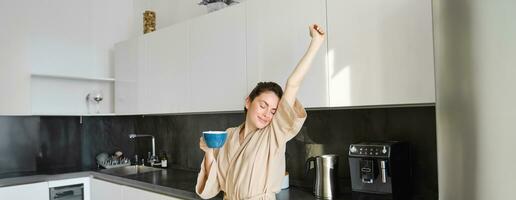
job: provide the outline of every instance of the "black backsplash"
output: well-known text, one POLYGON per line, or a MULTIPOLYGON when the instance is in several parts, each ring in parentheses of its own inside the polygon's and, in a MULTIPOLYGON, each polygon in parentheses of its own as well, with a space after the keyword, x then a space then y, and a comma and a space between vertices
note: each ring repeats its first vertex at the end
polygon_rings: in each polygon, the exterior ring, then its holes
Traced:
MULTIPOLYGON (((22 175, 45 173, 57 173, 82 170, 96 169, 95 156, 102 152, 112 153, 119 150, 132 159, 135 153, 145 157, 151 149, 150 139, 145 138, 129 139, 128 135, 132 133, 141 134, 150 134, 156 136, 156 152, 166 151, 169 159, 169 163, 176 167, 198 170, 203 155, 197 146, 203 130, 221 130, 241 124, 244 119, 243 113, 225 113, 219 114, 170 115, 136 116, 83 117, 81 122, 80 117, 52 117, 42 116, 16 117, 0 116, 0 178, 22 175)), ((347 155, 349 144, 365 141, 399 140, 411 143, 413 169, 413 199, 438 199, 435 106, 419 107, 378 108, 331 110, 316 110, 308 111, 308 117, 300 133, 292 140, 287 143, 287 169, 291 178, 291 184, 310 188, 312 182, 310 176, 305 176, 305 161, 307 157, 322 154, 339 154, 339 174, 341 190, 350 191, 349 171, 347 155)))

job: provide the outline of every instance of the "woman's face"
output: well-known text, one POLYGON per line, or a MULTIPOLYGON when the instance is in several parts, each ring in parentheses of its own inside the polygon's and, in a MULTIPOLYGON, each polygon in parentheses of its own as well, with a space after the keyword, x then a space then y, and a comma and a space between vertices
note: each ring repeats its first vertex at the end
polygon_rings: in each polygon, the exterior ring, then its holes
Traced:
POLYGON ((279 98, 274 92, 270 91, 266 91, 255 97, 252 102, 249 97, 246 99, 246 103, 245 108, 246 106, 247 112, 246 119, 250 121, 256 128, 260 129, 265 127, 271 122, 272 118, 276 111, 279 102, 279 98))

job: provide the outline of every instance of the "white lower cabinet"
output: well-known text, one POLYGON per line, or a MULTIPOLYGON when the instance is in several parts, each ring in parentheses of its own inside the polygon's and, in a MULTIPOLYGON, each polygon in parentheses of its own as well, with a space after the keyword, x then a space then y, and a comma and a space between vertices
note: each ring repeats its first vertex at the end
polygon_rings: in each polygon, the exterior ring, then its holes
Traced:
POLYGON ((0 187, 0 199, 10 200, 13 199, 41 200, 48 200, 49 198, 49 189, 48 182, 40 182, 42 183, 37 183, 20 185, 14 186, 4 187, 0 187))
POLYGON ((97 179, 92 179, 91 182, 91 199, 94 200, 122 200, 122 186, 117 184, 111 183, 106 181, 102 181, 97 179))
POLYGON ((130 187, 104 181, 96 179, 92 179, 91 184, 91 193, 92 200, 181 200, 181 199, 160 194, 130 187))
POLYGON ((164 195, 146 191, 144 190, 134 188, 125 186, 123 186, 122 189, 122 199, 125 200, 143 200, 141 199, 150 200, 181 200, 181 199, 164 195))

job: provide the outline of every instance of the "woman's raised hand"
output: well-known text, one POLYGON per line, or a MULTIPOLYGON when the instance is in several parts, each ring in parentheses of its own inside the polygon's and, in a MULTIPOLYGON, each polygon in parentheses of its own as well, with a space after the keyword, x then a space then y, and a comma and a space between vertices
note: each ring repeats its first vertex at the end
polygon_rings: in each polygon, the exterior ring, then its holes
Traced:
POLYGON ((323 41, 325 37, 325 33, 323 29, 319 25, 315 24, 311 24, 309 27, 310 35, 314 41, 315 40, 323 41))
POLYGON ((307 73, 316 54, 318 50, 323 43, 324 42, 325 34, 324 30, 319 25, 315 24, 309 25, 309 30, 311 38, 310 44, 306 52, 299 62, 287 80, 287 82, 284 93, 282 97, 289 105, 294 105, 295 100, 298 91, 304 78, 307 73))

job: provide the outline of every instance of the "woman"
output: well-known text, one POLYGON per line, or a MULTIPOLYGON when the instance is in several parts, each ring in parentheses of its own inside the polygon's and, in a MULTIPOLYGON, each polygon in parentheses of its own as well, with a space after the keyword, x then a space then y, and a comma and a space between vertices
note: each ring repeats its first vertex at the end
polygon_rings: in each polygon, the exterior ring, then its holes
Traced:
POLYGON ((275 199, 275 195, 280 189, 285 170, 285 154, 286 142, 293 138, 299 131, 306 118, 306 112, 300 103, 296 100, 296 96, 305 75, 309 69, 312 61, 324 39, 324 33, 318 25, 309 25, 311 39, 310 46, 288 79, 284 93, 278 84, 271 82, 260 82, 245 100, 245 122, 240 126, 227 129, 228 135, 224 146, 219 149, 208 148, 203 138, 200 138, 200 148, 205 154, 197 180, 196 191, 199 196, 205 199, 214 197, 221 191, 225 192, 224 199, 236 200, 275 199))

